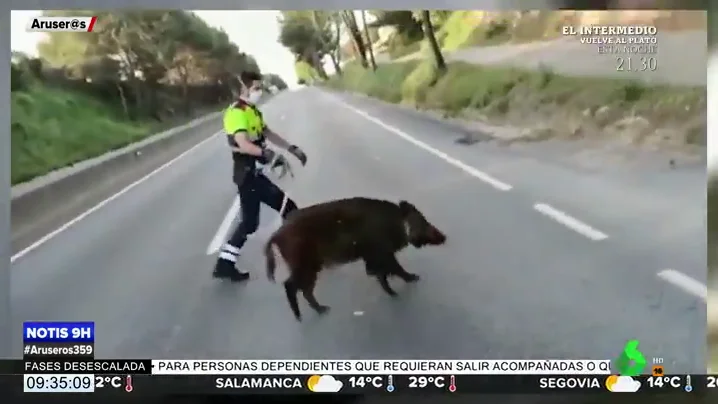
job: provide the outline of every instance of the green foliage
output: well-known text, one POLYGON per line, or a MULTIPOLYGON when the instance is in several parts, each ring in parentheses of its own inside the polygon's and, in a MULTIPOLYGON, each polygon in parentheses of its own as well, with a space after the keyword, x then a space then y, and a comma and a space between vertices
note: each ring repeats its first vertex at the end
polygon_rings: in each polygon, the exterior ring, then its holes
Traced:
POLYGON ((40 86, 35 86, 28 91, 12 92, 11 97, 11 175, 13 184, 23 182, 56 169, 93 157, 136 141, 149 134, 149 125, 140 125, 121 121, 121 111, 88 96, 40 86))
POLYGON ((375 21, 369 24, 369 26, 376 27, 391 26, 395 28, 398 34, 410 42, 418 41, 423 38, 423 33, 420 20, 415 19, 412 11, 406 10, 398 10, 394 11, 384 10, 370 10, 370 12, 376 19, 375 21))
POLYGON ((296 75, 299 80, 303 80, 305 84, 310 84, 320 79, 320 77, 317 71, 313 66, 308 63, 304 61, 297 61, 295 64, 295 71, 296 75))
POLYGON ((48 39, 38 45, 39 54, 51 67, 64 68, 77 77, 85 76, 84 66, 108 57, 119 59, 117 74, 105 74, 102 76, 115 76, 133 79, 136 71, 141 71, 146 81, 155 82, 162 80, 184 84, 225 80, 245 70, 256 70, 256 64, 231 43, 226 33, 209 26, 194 13, 180 10, 158 11, 55 10, 43 12, 47 15, 94 15, 98 17, 93 34, 54 32, 48 34, 48 39))
POLYGON ((259 71, 256 61, 231 42, 225 32, 211 27, 194 13, 180 10, 109 11, 105 10, 54 10, 42 12, 48 16, 98 16, 93 34, 62 32, 51 32, 38 46, 39 60, 14 54, 11 78, 12 90, 12 182, 24 181, 53 169, 101 154, 144 137, 164 121, 174 121, 178 115, 193 117, 197 111, 223 104, 237 87, 237 75, 243 71, 259 71))
POLYGON ((429 61, 421 61, 423 62, 413 64, 415 68, 410 71, 401 85, 402 101, 414 105, 418 105, 423 104, 429 89, 436 81, 437 77, 437 72, 434 63, 429 61))
POLYGON ((332 11, 307 10, 305 11, 283 11, 280 20, 280 31, 279 42, 300 58, 307 61, 312 61, 315 54, 320 60, 327 54, 336 50, 338 45, 338 39, 336 30, 337 18, 332 11))
MULTIPOLYGON (((705 111, 706 105, 705 89, 698 87, 643 86, 629 80, 561 76, 545 71, 529 71, 511 68, 482 66, 460 62, 449 63, 447 72, 439 76, 433 63, 429 61, 409 61, 384 64, 374 73, 354 65, 346 66, 343 75, 332 77, 327 84, 333 88, 357 92, 376 97, 389 102, 409 104, 421 109, 429 109, 443 111, 449 115, 456 115, 464 111, 480 111, 482 115, 496 117, 505 116, 511 109, 533 114, 549 106, 566 114, 583 115, 585 111, 594 111, 605 106, 620 111, 631 111, 655 121, 669 117, 675 122, 683 122, 696 118, 695 111, 705 111)), ((695 132, 704 135, 691 138, 688 133, 684 138, 686 144, 700 144, 705 142, 705 126, 699 126, 695 132)))

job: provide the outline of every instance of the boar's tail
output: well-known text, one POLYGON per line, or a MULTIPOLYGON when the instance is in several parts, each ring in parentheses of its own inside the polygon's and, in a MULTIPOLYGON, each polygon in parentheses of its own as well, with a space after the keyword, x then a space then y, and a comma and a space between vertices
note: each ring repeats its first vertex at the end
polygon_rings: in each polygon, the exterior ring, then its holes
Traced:
POLYGON ((266 267, 268 279, 272 282, 275 282, 276 258, 273 251, 272 247, 275 242, 275 238, 273 234, 265 245, 264 250, 265 257, 266 261, 266 267))

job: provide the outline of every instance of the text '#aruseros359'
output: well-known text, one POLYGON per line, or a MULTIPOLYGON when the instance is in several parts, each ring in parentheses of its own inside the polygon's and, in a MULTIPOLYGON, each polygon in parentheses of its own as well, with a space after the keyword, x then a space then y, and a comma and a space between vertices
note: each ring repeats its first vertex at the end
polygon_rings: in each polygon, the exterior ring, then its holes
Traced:
POLYGON ((94 322, 24 322, 23 327, 23 339, 24 345, 23 358, 27 360, 53 359, 57 360, 64 359, 94 359, 95 326, 94 322))

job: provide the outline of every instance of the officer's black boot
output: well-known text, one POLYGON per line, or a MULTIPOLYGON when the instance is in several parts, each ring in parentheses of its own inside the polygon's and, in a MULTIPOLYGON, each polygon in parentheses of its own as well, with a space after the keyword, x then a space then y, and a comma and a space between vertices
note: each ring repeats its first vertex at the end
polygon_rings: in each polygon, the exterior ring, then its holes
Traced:
POLYGON ((221 258, 217 260, 213 274, 214 278, 222 279, 226 279, 235 282, 240 282, 245 281, 249 279, 249 273, 243 272, 238 271, 235 266, 234 262, 221 258))

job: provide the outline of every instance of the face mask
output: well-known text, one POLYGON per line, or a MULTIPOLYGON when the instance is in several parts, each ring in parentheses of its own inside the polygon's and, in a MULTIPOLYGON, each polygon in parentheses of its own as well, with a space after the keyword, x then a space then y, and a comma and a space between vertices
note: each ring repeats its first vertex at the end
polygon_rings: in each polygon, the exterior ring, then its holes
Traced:
POLYGON ((263 94, 262 90, 253 90, 251 91, 250 91, 248 96, 247 99, 250 103, 255 104, 259 101, 263 94))

